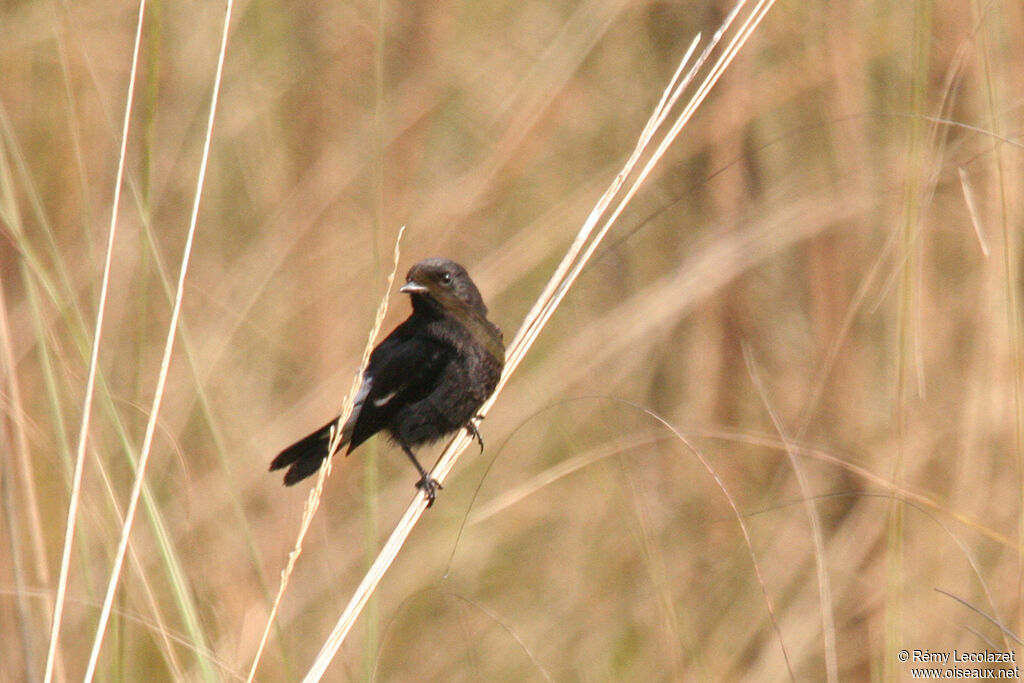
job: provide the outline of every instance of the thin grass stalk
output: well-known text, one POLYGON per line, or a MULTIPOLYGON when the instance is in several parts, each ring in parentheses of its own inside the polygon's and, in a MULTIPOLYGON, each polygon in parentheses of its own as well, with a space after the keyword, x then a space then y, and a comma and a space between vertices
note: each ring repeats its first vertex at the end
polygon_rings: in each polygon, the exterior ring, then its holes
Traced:
MULTIPOLYGON (((1010 197, 1007 189, 1015 184, 1010 180, 1003 145, 998 145, 994 150, 992 164, 996 186, 997 221, 999 225, 1002 245, 1003 290, 1009 359, 1012 372, 1013 457, 1017 465, 1018 487, 1018 559, 1017 622, 1024 622, 1024 334, 1019 304, 1019 237, 1010 218, 1010 197)), ((1006 105, 1000 91, 1001 78, 995 73, 994 54, 1000 49, 991 46, 1000 44, 1000 36, 989 36, 989 31, 995 31, 1000 24, 980 20, 987 12, 976 0, 972 4, 972 13, 979 18, 978 31, 980 60, 984 76, 986 113, 993 136, 1001 137, 1003 129, 1001 114, 1006 105)))
MULTIPOLYGON (((18 506, 15 501, 15 487, 12 476, 2 476, 0 480, 0 509, 7 528, 8 553, 14 581, 15 601, 15 610, 22 662, 22 670, 27 679, 34 680, 38 677, 37 663, 35 659, 32 611, 27 595, 25 568, 20 532, 24 527, 20 522, 18 506)), ((0 375, 3 379, 3 411, 8 416, 5 420, 0 415, 0 446, 5 451, 0 457, 0 466, 6 472, 15 472, 15 459, 23 463, 27 460, 27 450, 23 424, 23 410, 10 341, 10 334, 2 285, 0 281, 0 369, 0 375), (6 429, 9 422, 11 429, 6 429)))
MULTIPOLYGON (((905 486, 910 398, 910 374, 913 367, 913 347, 917 330, 914 314, 918 293, 916 270, 919 266, 916 237, 921 215, 922 189, 924 184, 926 136, 921 115, 925 113, 929 60, 928 47, 932 30, 930 5, 914 4, 914 31, 911 46, 913 63, 910 105, 913 115, 907 139, 907 177, 904 187, 903 212, 899 234, 899 287, 897 296, 895 361, 896 371, 893 416, 895 436, 895 452, 889 467, 891 479, 899 487, 905 486)), ((903 504, 897 500, 889 507, 886 527, 885 652, 883 678, 895 678, 897 670, 894 654, 902 645, 904 612, 903 607, 905 576, 905 525, 903 504)))
MULTIPOLYGON (((14 355, 8 309, 3 289, 3 278, 0 277, 0 350, 7 373, 5 410, 10 416, 12 436, 4 440, 11 462, 5 470, 9 473, 17 473, 16 490, 20 492, 27 512, 25 525, 30 542, 35 579, 38 585, 50 585, 50 574, 45 548, 43 525, 35 482, 32 476, 31 459, 26 431, 26 419, 17 376, 17 364, 14 355)), ((21 598, 26 587, 23 579, 20 541, 15 540, 17 530, 24 527, 16 520, 18 509, 5 507, 15 494, 9 487, 14 476, 7 476, 0 485, 12 545, 10 553, 18 595, 19 623, 30 624, 29 613, 21 598)), ((24 234, 6 155, 0 151, 0 202, 0 221, 7 224, 20 241, 24 234)), ((24 670, 31 679, 38 676, 29 630, 24 638, 23 656, 26 660, 24 670)), ((52 614, 53 606, 52 593, 44 601, 43 610, 47 615, 52 614)), ((62 663, 58 657, 55 667, 58 681, 64 678, 62 663)), ((33 286, 30 278, 26 278, 26 291, 31 296, 33 286)), ((41 355, 45 355, 45 344, 41 344, 41 355)), ((24 276, 24 265, 19 263, 19 269, 24 276)))
MULTIPOLYGON (((380 241, 384 229, 385 201, 385 61, 386 27, 384 0, 378 0, 375 7, 374 50, 373 181, 374 219, 372 238, 375 276, 382 272, 380 241)), ((363 543, 364 564, 368 568, 372 563, 380 537, 379 524, 380 463, 378 441, 374 439, 363 452, 363 485, 362 489, 363 543)), ((364 624, 365 630, 362 652, 362 668, 364 680, 369 680, 372 672, 380 635, 379 610, 375 600, 370 604, 364 624)), ((398 262, 396 249, 396 256, 389 285, 384 294, 385 301, 390 297, 391 287, 398 262)))
MULTIPOLYGON (((129 559, 137 572, 139 585, 137 590, 152 613, 151 619, 154 625, 154 641, 162 644, 161 653, 164 657, 172 680, 185 680, 184 669, 178 659, 174 645, 169 635, 172 630, 162 615, 157 595, 147 571, 148 563, 143 560, 134 546, 128 546, 129 559)), ((102 461, 97 461, 97 470, 115 519, 124 519, 124 515, 116 495, 116 490, 108 469, 102 461)), ((198 637, 186 613, 183 617, 190 628, 187 632, 195 650, 206 650, 209 646, 198 637)), ((154 504, 144 485, 142 493, 142 502, 150 509, 154 504)), ((155 535, 160 538, 161 520, 152 518, 155 535)), ((157 543, 161 553, 166 557, 166 552, 162 543, 157 543)), ((125 610, 114 608, 113 613, 122 616, 125 610)), ((171 580, 172 587, 176 587, 173 574, 171 580)), ((101 606, 97 598, 95 605, 101 606)), ((128 448, 127 442, 123 447, 128 448)))
MULTIPOLYGON (((25 265, 21 264, 19 268, 23 281, 36 335, 47 398, 54 418, 54 438, 60 449, 62 462, 71 463, 70 447, 58 397, 57 381, 53 373, 54 363, 49 350, 49 343, 43 331, 44 325, 41 319, 41 304, 36 282, 30 275, 25 265)), ((26 505, 30 508, 28 517, 35 553, 36 574, 39 585, 50 586, 50 568, 47 562, 44 542, 43 523, 30 460, 30 454, 26 451, 24 460, 19 462, 20 483, 25 487, 26 505)), ((59 683, 67 679, 62 655, 58 652, 55 657, 54 677, 59 683)), ((56 605, 53 591, 46 591, 43 597, 44 612, 51 616, 56 605)))
MULTIPOLYGON (((478 413, 485 415, 597 247, 653 168, 769 9, 775 0, 761 0, 742 24, 741 33, 734 37, 683 112, 677 118, 611 216, 594 237, 594 230, 645 152, 654 136, 667 119, 668 113, 703 61, 727 30, 746 2, 740 0, 689 75, 680 82, 679 77, 693 53, 699 37, 690 46, 643 131, 633 153, 595 207, 511 343, 502 377, 495 391, 478 413)), ((320 680, 366 603, 426 508, 428 502, 422 490, 416 495, 352 597, 304 678, 305 683, 313 683, 320 680)), ((430 474, 442 484, 461 453, 472 441, 468 434, 461 432, 452 439, 430 474)))
MULTIPOLYGON (((150 454, 174 345, 183 297, 184 288, 198 220, 198 216, 207 167, 221 84, 234 0, 227 0, 207 124, 188 231, 183 251, 181 266, 164 351, 139 460, 119 543, 85 675, 82 680, 89 683, 94 676, 115 593, 118 585, 150 454)), ((203 665, 208 677, 213 676, 207 665, 203 665)), ((141 12, 140 8, 139 32, 141 33, 141 12)), ((135 52, 137 56, 139 42, 136 41, 135 52)), ((206 657, 200 657, 200 663, 206 662, 206 657)))
POLYGON ((328 448, 328 456, 318 473, 316 484, 307 498, 297 538, 285 568, 282 572, 278 592, 269 615, 247 678, 247 683, 252 683, 259 664, 291 575, 303 548, 303 542, 318 508, 324 484, 330 474, 333 457, 341 438, 342 427, 348 419, 352 411, 356 396, 362 384, 362 377, 388 309, 389 297, 397 270, 400 256, 400 243, 406 227, 402 225, 395 240, 393 256, 393 264, 388 277, 384 295, 379 304, 373 327, 368 337, 358 370, 331 433, 328 448))
MULTIPOLYGON (((197 648, 208 646, 196 603, 179 553, 173 543, 161 508, 148 482, 143 482, 142 500, 167 576, 183 624, 197 648)), ((196 344, 185 320, 179 320, 177 343, 185 364, 191 372, 200 413, 207 416, 206 424, 215 445, 214 449, 225 472, 229 472, 221 430, 215 421, 209 418, 211 413, 209 396, 205 388, 205 378, 197 370, 196 344)), ((146 208, 138 188, 129 175, 126 186, 131 191, 143 220, 141 224, 148 252, 156 267, 160 284, 168 302, 174 302, 174 281, 157 246, 150 220, 145 216, 146 208)), ((264 576, 255 559, 257 555, 250 526, 243 524, 240 528, 258 574, 260 583, 268 600, 270 596, 264 576)), ((132 455, 129 439, 117 412, 111 403, 108 408, 127 453, 132 455)), ((239 519, 245 519, 235 488, 230 488, 231 501, 239 519)), ((165 654, 170 661, 175 658, 173 650, 165 647, 165 654)), ((154 617, 162 623, 162 618, 157 612, 154 602, 154 617)), ((240 317, 244 317, 244 311, 238 311, 240 317)), ((102 388, 103 374, 99 379, 102 388)), ((134 460, 131 464, 134 470, 136 466, 134 460)), ((123 519, 119 512, 116 519, 123 519)))
MULTIPOLYGON (((145 481, 142 490, 142 499, 162 557, 167 568, 172 588, 190 637, 197 648, 203 647, 205 641, 198 617, 184 578, 184 572, 171 544, 157 502, 145 481)), ((41 305, 36 289, 36 280, 25 273, 26 290, 35 316, 36 336, 40 341, 41 366, 43 370, 56 431, 55 441, 63 447, 65 443, 63 426, 57 381, 53 374, 54 361, 48 354, 44 324, 38 315, 41 305)), ((111 396, 111 389, 106 385, 103 371, 98 371, 96 394, 114 427, 121 447, 129 457, 129 463, 134 471, 138 462, 133 459, 131 441, 111 396)), ((166 624, 147 578, 146 565, 133 554, 131 558, 136 567, 146 599, 158 624, 166 624)), ((122 510, 102 460, 97 460, 96 464, 114 518, 120 520, 124 518, 122 510)), ((163 653, 172 672, 181 671, 181 667, 177 664, 175 652, 167 638, 161 638, 165 645, 163 653)), ((53 676, 57 681, 65 679, 59 650, 53 676)), ((49 613, 53 608, 52 593, 46 593, 46 609, 49 613)), ((31 482, 31 474, 26 463, 21 474, 31 482)), ((71 463, 71 453, 66 453, 64 460, 71 463)), ((168 285, 168 299, 172 300, 172 290, 168 285)), ((94 585, 88 577, 83 577, 87 585, 94 585)), ((165 626, 158 634, 168 631, 165 626)), ((84 359, 87 352, 84 348, 82 354, 84 359)), ((46 581, 41 581, 40 585, 46 585, 46 581)))
MULTIPOLYGON (((634 434, 603 445, 590 451, 567 458, 556 463, 520 484, 506 487, 500 493, 490 500, 477 505, 475 496, 470 505, 470 510, 462 528, 475 526, 494 517, 536 493, 569 476, 586 468, 595 463, 642 447, 656 444, 667 438, 659 433, 645 433, 641 435, 634 434)), ((458 540, 462 535, 460 530, 452 555, 458 550, 458 540)), ((579 400, 592 397, 580 397, 579 400)))
POLYGON ((48 683, 52 680, 66 594, 71 552, 74 538, 85 456, 98 363, 99 350, 102 337, 104 313, 108 291, 124 170, 141 41, 146 1, 140 0, 122 129, 122 135, 115 184, 107 246, 88 373, 71 489, 59 577, 54 606, 44 677, 44 682, 48 683))
POLYGON ((734 514, 744 539, 744 543, 751 560, 751 564, 765 600, 766 608, 780 647, 790 680, 796 680, 791 661, 783 639, 781 630, 768 589, 753 547, 752 539, 743 514, 741 513, 738 505, 722 479, 703 454, 679 429, 659 414, 646 407, 625 399, 614 399, 638 409, 658 422, 670 431, 695 457, 712 478, 722 492, 734 514))
POLYGON ((987 258, 991 255, 986 234, 973 189, 967 172, 962 165, 957 168, 962 191, 964 196, 965 205, 977 238, 981 252, 987 258))
POLYGON ((766 409, 782 443, 797 481, 811 529, 818 585, 820 607, 822 619, 823 646, 827 681, 839 681, 835 634, 836 630, 832 598, 831 584, 825 563, 826 551, 820 518, 806 473, 796 456, 794 444, 781 418, 770 401, 749 345, 744 344, 742 350, 745 363, 761 400, 766 409))

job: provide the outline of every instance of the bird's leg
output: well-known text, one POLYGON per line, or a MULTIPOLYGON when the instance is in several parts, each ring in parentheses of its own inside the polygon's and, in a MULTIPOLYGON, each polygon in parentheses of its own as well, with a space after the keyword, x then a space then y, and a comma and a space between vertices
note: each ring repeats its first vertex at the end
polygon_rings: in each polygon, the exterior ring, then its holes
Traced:
POLYGON ((402 445, 402 448, 414 465, 422 478, 416 484, 416 488, 423 490, 426 494, 428 503, 427 504, 428 509, 433 505, 436 495, 436 491, 443 488, 439 482, 431 477, 418 461, 416 457, 409 447, 402 445))
MULTIPOLYGON (((480 452, 482 453, 484 449, 484 443, 481 435, 474 422, 471 420, 466 423, 465 428, 469 434, 479 442, 480 448, 480 452)), ((474 419, 483 419, 483 416, 477 415, 474 419)))

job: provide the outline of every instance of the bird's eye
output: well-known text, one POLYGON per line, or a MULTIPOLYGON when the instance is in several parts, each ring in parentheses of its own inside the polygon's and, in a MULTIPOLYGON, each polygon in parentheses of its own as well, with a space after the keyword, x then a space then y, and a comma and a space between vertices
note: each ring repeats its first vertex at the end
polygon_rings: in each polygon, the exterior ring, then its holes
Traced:
POLYGON ((451 284, 452 277, 451 273, 447 272, 443 272, 441 275, 441 280, 443 284, 447 285, 451 284))

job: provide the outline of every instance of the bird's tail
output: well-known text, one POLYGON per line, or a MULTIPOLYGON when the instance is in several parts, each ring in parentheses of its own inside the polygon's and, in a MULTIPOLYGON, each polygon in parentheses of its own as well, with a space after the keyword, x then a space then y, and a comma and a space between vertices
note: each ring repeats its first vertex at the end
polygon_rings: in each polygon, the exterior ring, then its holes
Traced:
MULTIPOLYGON (((333 420, 281 451, 273 460, 269 469, 273 471, 285 468, 289 468, 284 477, 284 483, 290 486, 316 473, 327 456, 332 428, 337 424, 337 420, 333 420)), ((342 438, 337 447, 339 449, 350 440, 350 429, 343 430, 342 438)))

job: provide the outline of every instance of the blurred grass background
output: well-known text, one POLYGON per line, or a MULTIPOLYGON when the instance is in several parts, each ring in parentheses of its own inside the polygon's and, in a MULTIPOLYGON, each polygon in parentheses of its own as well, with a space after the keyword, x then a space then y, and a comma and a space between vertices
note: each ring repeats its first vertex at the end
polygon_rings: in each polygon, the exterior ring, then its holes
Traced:
MULTIPOLYGON (((1024 472, 1020 298, 1024 81, 1024 8, 1018 0, 822 3, 779 1, 607 241, 482 426, 487 451, 468 451, 333 664, 332 680, 737 680, 824 679, 830 641, 843 680, 906 678, 897 649, 1009 650, 1024 625, 1024 472), (723 491, 682 442, 645 410, 663 417, 701 451, 745 516, 753 558, 723 491)), ((286 489, 265 468, 275 452, 330 417, 348 389, 383 286, 396 228, 408 224, 400 273, 421 257, 444 254, 467 265, 508 339, 628 152, 692 36, 714 32, 731 2, 532 2, 282 3, 254 0, 237 4, 180 331, 143 500, 98 672, 102 680, 234 680, 247 673, 301 515, 307 488, 286 489)), ((43 670, 108 224, 137 6, 100 0, 69 4, 28 0, 0 5, 0 331, 2 335, 0 680, 38 680, 43 670)), ((119 232, 57 677, 81 678, 92 640, 158 368, 202 144, 223 5, 188 1, 148 6, 119 232)), ((413 494, 414 476, 403 455, 381 441, 337 462, 257 678, 290 681, 304 673, 379 544, 413 494)), ((409 304, 395 292, 385 330, 406 316, 409 304)))

